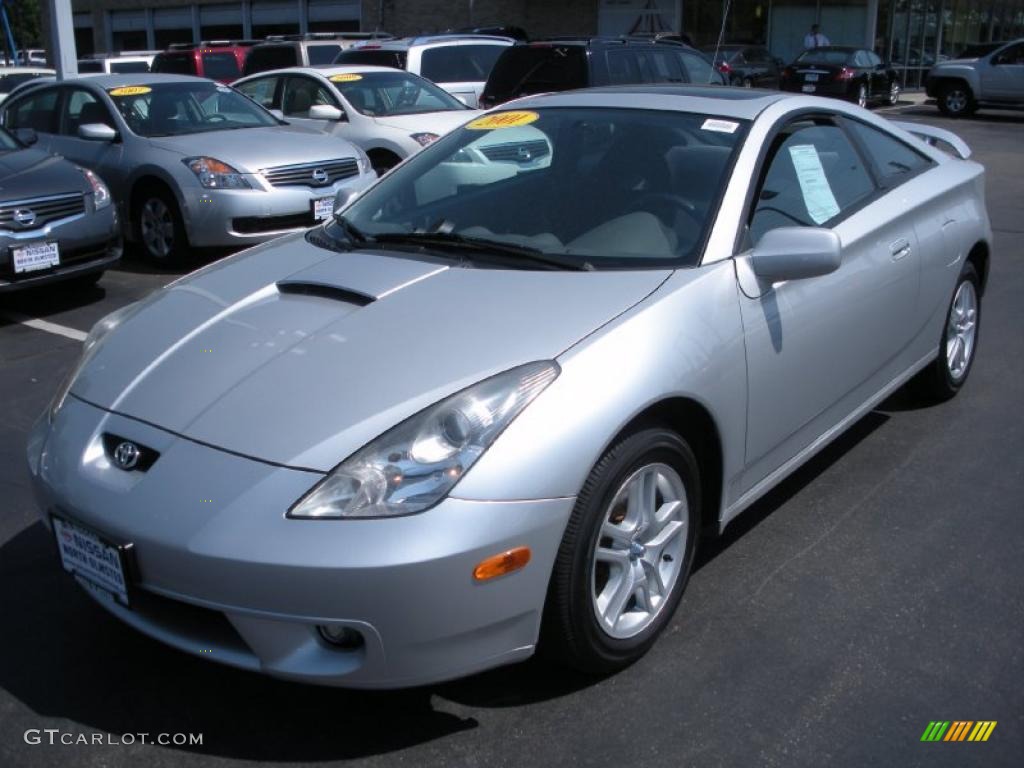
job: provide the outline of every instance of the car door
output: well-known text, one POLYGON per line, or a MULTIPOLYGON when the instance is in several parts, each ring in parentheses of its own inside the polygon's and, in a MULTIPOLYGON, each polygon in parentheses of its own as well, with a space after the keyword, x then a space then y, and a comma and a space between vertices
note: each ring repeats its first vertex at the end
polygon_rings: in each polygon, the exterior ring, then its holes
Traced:
POLYGON ((120 131, 121 127, 116 122, 109 108, 96 94, 85 88, 71 86, 64 88, 58 114, 58 130, 52 141, 52 150, 79 164, 96 172, 111 188, 113 195, 121 201, 131 169, 124 161, 124 141, 101 141, 84 139, 79 136, 79 129, 82 125, 100 123, 120 131))
POLYGON ((835 273, 765 286, 753 277, 743 254, 737 261, 749 380, 747 466, 743 483, 747 491, 827 433, 883 387, 904 364, 900 356, 912 339, 920 277, 913 221, 893 214, 885 203, 882 190, 859 150, 834 115, 794 119, 779 132, 763 162, 747 224, 750 245, 756 244, 765 232, 778 227, 811 226, 830 228, 840 236, 843 260, 835 273))
POLYGON ((287 120, 297 125, 303 126, 327 133, 342 133, 347 120, 347 114, 330 88, 313 77, 305 75, 288 75, 284 80, 281 98, 281 111, 287 120), (314 119, 310 117, 310 110, 316 105, 326 105, 342 110, 343 120, 330 120, 314 119))
POLYGON ((23 129, 33 129, 38 136, 37 147, 52 152, 52 143, 58 131, 58 107, 61 89, 57 86, 35 89, 31 93, 8 100, 2 105, 3 125, 10 130, 23 129))
POLYGON ((1024 102, 1024 43, 1016 43, 992 55, 981 73, 983 98, 1004 101, 1024 102))

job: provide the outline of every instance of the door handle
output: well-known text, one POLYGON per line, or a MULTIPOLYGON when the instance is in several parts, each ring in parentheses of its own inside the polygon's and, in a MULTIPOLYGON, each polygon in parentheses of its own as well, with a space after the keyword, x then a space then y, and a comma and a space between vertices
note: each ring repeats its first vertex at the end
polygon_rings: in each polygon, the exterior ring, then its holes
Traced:
POLYGON ((897 261, 903 258, 909 254, 911 250, 910 244, 908 240, 904 238, 901 238, 890 244, 890 252, 893 261, 897 261))

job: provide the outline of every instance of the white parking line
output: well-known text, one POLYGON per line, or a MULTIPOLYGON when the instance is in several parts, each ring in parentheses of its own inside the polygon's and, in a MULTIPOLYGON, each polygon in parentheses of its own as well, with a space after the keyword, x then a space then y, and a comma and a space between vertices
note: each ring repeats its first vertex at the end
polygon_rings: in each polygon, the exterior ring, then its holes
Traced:
POLYGON ((44 320, 13 312, 7 312, 3 315, 18 323, 35 329, 62 336, 81 342, 87 338, 87 333, 76 329, 54 323, 44 320))

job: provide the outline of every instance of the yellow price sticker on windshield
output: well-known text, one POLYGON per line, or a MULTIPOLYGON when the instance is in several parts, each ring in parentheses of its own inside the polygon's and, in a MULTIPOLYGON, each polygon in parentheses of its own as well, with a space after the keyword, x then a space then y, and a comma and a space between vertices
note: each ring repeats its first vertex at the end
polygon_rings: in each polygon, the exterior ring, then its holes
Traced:
POLYGON ((135 96, 150 93, 152 89, 146 86, 125 86, 112 89, 108 91, 109 95, 116 97, 135 96))
POLYGON ((344 73, 333 75, 328 79, 332 82, 341 83, 358 81, 362 79, 362 75, 354 73, 344 73))
POLYGON ((468 123, 465 127, 472 130, 486 130, 524 126, 536 121, 540 117, 538 113, 531 111, 508 111, 483 116, 468 123))

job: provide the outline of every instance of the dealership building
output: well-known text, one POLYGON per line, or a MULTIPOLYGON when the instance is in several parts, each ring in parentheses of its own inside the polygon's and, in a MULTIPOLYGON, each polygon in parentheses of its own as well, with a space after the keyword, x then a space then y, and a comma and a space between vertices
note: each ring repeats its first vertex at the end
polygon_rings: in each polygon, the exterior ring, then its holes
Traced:
POLYGON ((270 34, 382 29, 400 35, 434 32, 475 25, 516 25, 536 37, 563 34, 627 34, 633 32, 686 32, 697 45, 714 44, 722 32, 725 41, 766 44, 776 57, 789 61, 799 52, 811 24, 817 23, 831 43, 869 47, 898 66, 908 87, 917 86, 930 66, 971 43, 1024 37, 1024 0, 234 0, 71 0, 78 53, 165 48, 171 42, 197 42, 205 39, 260 38, 270 34))

